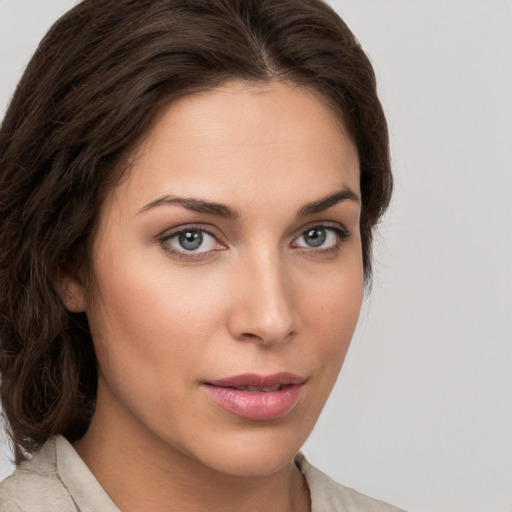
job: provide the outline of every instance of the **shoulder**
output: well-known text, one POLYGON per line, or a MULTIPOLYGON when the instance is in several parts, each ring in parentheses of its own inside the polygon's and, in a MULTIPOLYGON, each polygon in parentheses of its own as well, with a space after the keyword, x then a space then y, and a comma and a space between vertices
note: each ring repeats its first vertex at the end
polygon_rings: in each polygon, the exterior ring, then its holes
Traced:
POLYGON ((7 512, 73 512, 77 510, 70 496, 58 475, 56 457, 56 446, 55 439, 50 439, 30 461, 26 461, 19 465, 14 473, 0 484, 0 510, 7 512))
POLYGON ((307 482, 310 490, 312 506, 312 512, 404 512, 399 509, 387 503, 369 497, 336 482, 308 462, 302 454, 298 454, 296 462, 307 482))

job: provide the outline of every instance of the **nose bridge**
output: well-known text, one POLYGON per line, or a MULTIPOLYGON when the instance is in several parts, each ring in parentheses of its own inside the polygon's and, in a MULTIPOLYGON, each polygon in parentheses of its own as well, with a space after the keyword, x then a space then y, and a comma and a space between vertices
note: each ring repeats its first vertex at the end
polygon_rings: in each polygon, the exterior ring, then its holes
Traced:
POLYGON ((291 285, 285 266, 278 250, 259 250, 249 258, 245 258, 241 267, 239 300, 235 299, 233 318, 234 335, 238 338, 251 339, 256 339, 264 344, 272 344, 287 339, 296 329, 295 313, 291 285))

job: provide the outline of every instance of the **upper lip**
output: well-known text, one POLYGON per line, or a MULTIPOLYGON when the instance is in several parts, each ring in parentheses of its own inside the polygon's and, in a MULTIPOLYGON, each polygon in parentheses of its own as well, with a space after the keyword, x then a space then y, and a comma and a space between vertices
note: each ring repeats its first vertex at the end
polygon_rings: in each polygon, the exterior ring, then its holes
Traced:
POLYGON ((205 384, 218 387, 224 387, 241 388, 245 387, 266 388, 277 386, 301 385, 305 383, 306 379, 300 376, 287 372, 282 372, 269 375, 245 374, 239 375, 213 380, 204 381, 205 384))

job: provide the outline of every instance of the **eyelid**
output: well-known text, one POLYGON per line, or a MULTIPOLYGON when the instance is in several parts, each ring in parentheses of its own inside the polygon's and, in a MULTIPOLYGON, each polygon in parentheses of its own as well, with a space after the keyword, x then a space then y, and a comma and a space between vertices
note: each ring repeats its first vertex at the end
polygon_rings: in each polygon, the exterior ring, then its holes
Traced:
POLYGON ((204 232, 215 238, 220 242, 223 243, 221 239, 224 238, 217 228, 210 224, 205 224, 185 223, 180 225, 172 227, 167 229, 157 236, 158 241, 171 239, 175 235, 188 230, 195 230, 204 232))
MULTIPOLYGON (((216 253, 228 248, 228 244, 223 241, 224 236, 216 227, 210 224, 193 224, 183 224, 167 229, 157 236, 157 241, 167 253, 176 258, 187 260, 202 260, 212 256, 212 253, 216 253), (187 230, 200 231, 214 238, 222 247, 201 252, 181 250, 175 248, 166 243, 174 237, 187 230)), ((319 254, 333 253, 339 250, 344 241, 350 237, 351 233, 342 223, 334 221, 320 221, 322 220, 308 223, 295 230, 291 243, 293 249, 319 254), (309 230, 316 227, 321 228, 329 231, 334 232, 337 237, 337 242, 333 245, 325 248, 317 247, 293 246, 297 239, 302 236, 309 230)))
POLYGON ((157 237, 157 240, 164 250, 166 252, 170 255, 185 260, 199 260, 207 258, 213 253, 223 250, 227 248, 226 244, 222 240, 222 235, 218 235, 218 229, 215 229, 212 225, 198 224, 183 224, 166 230, 162 234, 157 237), (187 231, 200 231, 210 236, 216 240, 216 242, 223 247, 211 250, 196 252, 192 251, 180 250, 171 246, 168 242, 181 233, 186 232, 187 231))
POLYGON ((350 236, 350 231, 342 223, 333 221, 321 221, 314 221, 301 226, 298 230, 295 230, 295 234, 293 235, 293 239, 295 239, 302 235, 307 231, 315 227, 319 227, 332 230, 340 233, 344 236, 350 236))
POLYGON ((344 243, 351 235, 350 231, 344 226, 341 223, 329 221, 319 221, 315 222, 309 223, 300 228, 300 233, 294 237, 291 243, 293 249, 299 251, 313 255, 324 256, 333 256, 339 253, 344 243), (321 228, 334 234, 336 238, 335 243, 326 247, 316 247, 304 245, 299 245, 297 241, 302 237, 310 230, 315 228, 321 228))

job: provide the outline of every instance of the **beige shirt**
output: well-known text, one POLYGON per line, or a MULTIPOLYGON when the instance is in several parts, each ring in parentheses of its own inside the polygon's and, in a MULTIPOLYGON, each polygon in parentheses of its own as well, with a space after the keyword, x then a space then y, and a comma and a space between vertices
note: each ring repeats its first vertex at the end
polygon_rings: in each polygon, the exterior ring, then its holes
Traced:
MULTIPOLYGON (((21 464, 14 473, 0 484, 0 512, 120 512, 74 449, 64 437, 59 436, 49 440, 32 460, 21 464)), ((308 484, 311 494, 312 512, 401 512, 397 508, 363 495, 351 489, 338 484, 308 463, 302 454, 298 454, 296 461, 308 484)))

